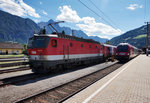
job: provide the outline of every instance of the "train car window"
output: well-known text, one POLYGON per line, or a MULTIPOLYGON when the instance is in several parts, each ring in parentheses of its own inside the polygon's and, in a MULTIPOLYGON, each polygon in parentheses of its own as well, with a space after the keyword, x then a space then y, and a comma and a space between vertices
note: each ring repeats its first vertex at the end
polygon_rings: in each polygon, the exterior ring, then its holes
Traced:
POLYGON ((97 46, 96 47, 97 49, 97 46))
POLYGON ((70 43, 70 47, 74 46, 72 45, 74 44, 70 43))
POLYGON ((52 43, 52 47, 57 47, 57 40, 54 40, 53 38, 52 43))
POLYGON ((91 45, 89 45, 89 48, 91 48, 91 45))
POLYGON ((81 48, 83 48, 83 44, 81 44, 81 48))

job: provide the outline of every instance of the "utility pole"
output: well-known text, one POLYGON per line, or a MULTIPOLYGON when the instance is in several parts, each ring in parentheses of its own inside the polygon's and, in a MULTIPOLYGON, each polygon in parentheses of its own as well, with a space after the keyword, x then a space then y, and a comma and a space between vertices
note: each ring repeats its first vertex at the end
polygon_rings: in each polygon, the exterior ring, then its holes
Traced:
POLYGON ((74 31, 76 30, 72 30, 72 36, 74 36, 74 31))
POLYGON ((148 39, 149 35, 149 24, 150 22, 145 22, 147 25, 147 30, 146 43, 146 54, 148 57, 149 52, 148 54, 148 43, 149 37, 148 39))

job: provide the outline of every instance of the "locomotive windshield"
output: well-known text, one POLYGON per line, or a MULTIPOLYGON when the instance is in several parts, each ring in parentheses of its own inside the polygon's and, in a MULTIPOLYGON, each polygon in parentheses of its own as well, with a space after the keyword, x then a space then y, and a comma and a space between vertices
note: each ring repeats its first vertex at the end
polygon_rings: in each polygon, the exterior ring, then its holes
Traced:
POLYGON ((31 38, 30 37, 28 44, 28 48, 46 48, 48 46, 49 40, 50 38, 46 36, 36 36, 31 38))
POLYGON ((128 50, 128 45, 120 45, 117 47, 117 51, 120 52, 127 52, 128 50))

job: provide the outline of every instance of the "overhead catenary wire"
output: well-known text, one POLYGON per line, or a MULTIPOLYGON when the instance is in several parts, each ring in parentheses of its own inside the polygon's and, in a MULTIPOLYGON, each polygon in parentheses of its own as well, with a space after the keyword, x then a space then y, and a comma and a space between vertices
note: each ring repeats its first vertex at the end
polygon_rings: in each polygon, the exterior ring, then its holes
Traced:
POLYGON ((147 10, 146 0, 144 2, 145 7, 144 8, 144 21, 146 21, 146 8, 147 10))
MULTIPOLYGON (((107 23, 114 28, 115 28, 115 27, 103 18, 97 13, 95 11, 95 14, 105 21, 107 23)), ((43 14, 41 13, 37 13, 43 16, 48 19, 55 19, 51 17, 43 14)), ((4 1, 0 2, 2 3, 6 3, 13 6, 17 6, 4 1)), ((74 26, 69 24, 69 21, 68 23, 66 22, 65 24, 70 26, 76 28, 78 28, 74 26), (66 23, 67 23, 68 24, 66 24, 66 23)), ((33 6, 37 6, 39 8, 44 9, 42 7, 35 5, 33 6)), ((91 10, 94 12, 93 10, 89 8, 91 10)), ((80 1, 81 0, 79 0, 79 1, 80 1)), ((52 13, 51 12, 51 14, 52 14, 52 13)), ((35 17, 35 19, 36 19, 36 18, 35 17)), ((34 19, 33 18, 33 20, 34 20, 34 19)), ((117 30, 118 30, 118 29, 117 28, 117 30)))
POLYGON ((110 18, 111 17, 107 17, 109 16, 105 14, 93 1, 89 0, 91 4, 101 12, 109 21, 111 21, 112 24, 116 26, 115 27, 120 29, 121 30, 110 18))
POLYGON ((101 16, 89 7, 80 0, 78 0, 79 2, 92 12, 99 17, 105 22, 109 25, 118 30, 118 28, 114 27, 111 23, 106 20, 101 16))

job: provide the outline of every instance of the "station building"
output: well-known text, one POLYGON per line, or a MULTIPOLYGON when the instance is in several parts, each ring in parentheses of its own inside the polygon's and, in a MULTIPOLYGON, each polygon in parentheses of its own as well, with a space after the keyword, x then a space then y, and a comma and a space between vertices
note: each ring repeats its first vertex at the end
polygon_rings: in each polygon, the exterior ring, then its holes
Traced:
POLYGON ((17 43, 7 43, 3 42, 1 43, 0 44, 0 54, 21 54, 23 50, 23 46, 21 44, 17 43))

